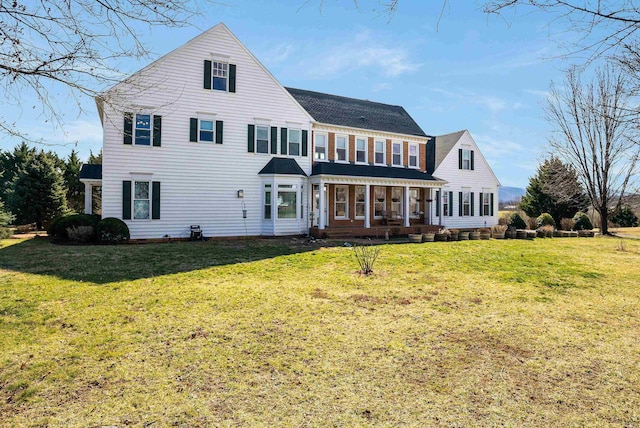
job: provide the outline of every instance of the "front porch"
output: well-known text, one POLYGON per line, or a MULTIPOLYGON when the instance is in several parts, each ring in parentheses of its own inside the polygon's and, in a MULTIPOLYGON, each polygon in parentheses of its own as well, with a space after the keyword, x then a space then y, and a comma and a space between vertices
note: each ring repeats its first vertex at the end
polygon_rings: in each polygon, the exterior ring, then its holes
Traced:
POLYGON ((430 232, 434 233, 442 227, 438 225, 433 225, 415 224, 407 227, 391 225, 375 226, 364 228, 361 226, 352 227, 346 226, 327 227, 320 229, 316 226, 309 228, 309 234, 316 239, 321 238, 326 238, 330 239, 337 238, 356 238, 354 237, 376 238, 383 239, 388 231, 389 237, 404 236, 411 234, 426 233, 430 232))

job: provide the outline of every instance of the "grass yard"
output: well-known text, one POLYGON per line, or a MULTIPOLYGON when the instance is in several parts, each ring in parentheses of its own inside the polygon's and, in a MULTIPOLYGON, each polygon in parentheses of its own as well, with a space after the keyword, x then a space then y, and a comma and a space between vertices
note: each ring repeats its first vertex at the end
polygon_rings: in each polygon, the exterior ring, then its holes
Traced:
POLYGON ((0 241, 0 426, 33 426, 305 426, 640 426, 640 240, 601 238, 549 239, 384 245, 373 276, 359 276, 351 248, 313 248, 289 241, 219 242, 77 247, 53 245, 41 239, 0 241))

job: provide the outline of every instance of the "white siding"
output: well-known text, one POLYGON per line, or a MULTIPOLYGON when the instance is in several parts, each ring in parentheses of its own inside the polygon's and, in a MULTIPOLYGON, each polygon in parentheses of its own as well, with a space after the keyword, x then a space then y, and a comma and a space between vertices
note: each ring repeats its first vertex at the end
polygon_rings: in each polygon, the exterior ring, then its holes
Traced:
POLYGON ((105 105, 103 153, 103 216, 122 218, 122 182, 140 173, 152 174, 152 180, 161 182, 161 220, 126 220, 133 238, 188 237, 190 224, 199 224, 206 236, 231 236, 256 235, 272 231, 277 234, 306 232, 307 215, 296 224, 273 228, 263 226, 263 179, 257 174, 269 161, 273 155, 247 153, 247 124, 254 124, 257 118, 279 128, 295 126, 309 132, 309 156, 295 158, 304 172, 311 174, 311 128, 310 117, 235 38, 223 25, 218 25, 132 77, 129 83, 122 83, 109 92, 116 95, 118 104, 126 106, 121 111, 105 105), (123 111, 162 115, 162 147, 145 147, 123 144, 123 111), (204 59, 210 59, 226 54, 229 63, 237 65, 236 93, 203 89, 204 59), (215 120, 224 121, 224 144, 189 142, 190 118, 198 116, 198 112, 215 114, 215 120), (236 197, 239 189, 245 191, 243 200, 236 197), (247 219, 242 218, 243 201, 247 210, 247 219))
MULTIPOLYGON (((474 228, 489 227, 498 223, 498 189, 500 185, 492 170, 468 131, 465 131, 456 144, 437 167, 433 175, 448 182, 442 191, 453 191, 453 216, 442 216, 441 224, 449 228, 474 228), (459 194, 463 191, 474 192, 474 216, 459 216, 459 194), (458 153, 459 148, 474 150, 474 170, 459 170, 458 153), (481 216, 479 195, 485 192, 494 193, 493 216, 481 216)), ((436 203, 432 203, 434 217, 435 216, 436 203)), ((438 218, 434 218, 434 223, 438 224, 438 218)))

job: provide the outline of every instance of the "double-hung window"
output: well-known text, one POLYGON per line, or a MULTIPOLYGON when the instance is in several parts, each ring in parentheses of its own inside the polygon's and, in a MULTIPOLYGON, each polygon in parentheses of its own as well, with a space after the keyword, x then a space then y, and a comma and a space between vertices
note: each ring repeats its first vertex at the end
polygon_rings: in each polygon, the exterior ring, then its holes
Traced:
POLYGON ((278 194, 277 198, 278 210, 278 219, 295 219, 297 210, 297 190, 295 185, 278 185, 278 194))
POLYGON ((409 145, 409 149, 408 158, 409 164, 408 166, 412 168, 417 168, 419 167, 418 158, 419 148, 417 144, 411 144, 409 145))
POLYGON ((289 128, 288 131, 288 151, 289 155, 296 156, 300 156, 301 138, 301 133, 300 129, 293 129, 289 128))
POLYGON ((442 192, 442 213, 444 216, 448 216, 450 212, 449 192, 445 190, 445 191, 442 192))
POLYGON ((356 138, 356 160, 355 158, 356 163, 367 163, 367 140, 364 138, 356 138))
POLYGON ((366 196, 365 186, 355 186, 355 219, 361 219, 365 217, 365 194, 366 196))
POLYGON ((386 187, 376 186, 374 189, 374 196, 375 200, 374 205, 374 217, 382 218, 386 213, 386 187))
POLYGON ((327 160, 327 134, 314 134, 314 160, 327 160))
POLYGON ((210 120, 199 120, 199 141, 208 142, 214 142, 214 121, 210 120))
POLYGON ((147 181, 135 181, 134 184, 133 207, 133 219, 150 219, 150 183, 147 181))
POLYGON ((490 214, 490 196, 491 194, 487 192, 483 192, 485 193, 482 193, 482 204, 481 215, 485 216, 489 216, 490 214))
POLYGON ((393 143, 392 144, 392 165, 395 166, 402 166, 402 143, 400 142, 395 142, 393 143))
POLYGON ((462 169, 466 170, 470 170, 471 168, 471 151, 466 149, 462 149, 462 169))
POLYGON ((256 153, 269 153, 270 139, 270 130, 268 126, 262 126, 256 125, 256 153))
POLYGON ((382 140, 378 140, 376 141, 375 142, 375 156, 374 160, 375 164, 381 164, 379 165, 385 164, 385 157, 386 153, 385 152, 386 142, 382 140))
POLYGON ((336 143, 335 148, 336 146, 335 160, 341 162, 348 162, 348 137, 343 135, 336 135, 336 143))
POLYGON ((264 187, 264 212, 263 217, 266 221, 272 218, 272 185, 267 183, 264 187))
POLYGON ((151 115, 145 114, 135 114, 135 144, 138 145, 151 146, 151 115))
POLYGON ((335 186, 335 219, 348 219, 348 186, 335 186))
POLYGON ((470 216, 471 214, 471 201, 470 192, 465 191, 464 193, 463 191, 462 206, 462 215, 465 216, 470 216))
POLYGON ((213 61, 212 64, 213 89, 216 90, 227 91, 228 65, 228 64, 223 62, 213 61))

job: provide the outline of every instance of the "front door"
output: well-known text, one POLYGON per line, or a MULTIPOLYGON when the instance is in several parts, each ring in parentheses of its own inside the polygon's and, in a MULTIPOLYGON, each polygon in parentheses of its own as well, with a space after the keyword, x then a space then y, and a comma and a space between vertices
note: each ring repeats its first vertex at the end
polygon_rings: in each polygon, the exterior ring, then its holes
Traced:
MULTIPOLYGON (((312 209, 313 217, 313 226, 319 226, 320 217, 320 213, 319 209, 320 201, 319 185, 315 184, 313 187, 313 205, 312 209)), ((328 221, 327 213, 328 199, 327 186, 324 186, 324 198, 325 204, 324 209, 325 227, 328 221)))

